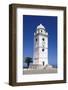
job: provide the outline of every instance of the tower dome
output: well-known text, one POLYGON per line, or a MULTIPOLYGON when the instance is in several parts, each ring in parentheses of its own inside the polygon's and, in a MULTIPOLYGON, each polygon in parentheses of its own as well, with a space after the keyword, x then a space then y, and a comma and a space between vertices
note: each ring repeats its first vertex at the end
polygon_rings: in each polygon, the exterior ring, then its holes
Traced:
POLYGON ((39 33, 42 34, 46 34, 45 27, 41 24, 39 24, 36 29, 37 29, 35 33, 33 34, 35 35, 39 33))
POLYGON ((45 27, 41 24, 37 26, 37 29, 45 29, 45 27))

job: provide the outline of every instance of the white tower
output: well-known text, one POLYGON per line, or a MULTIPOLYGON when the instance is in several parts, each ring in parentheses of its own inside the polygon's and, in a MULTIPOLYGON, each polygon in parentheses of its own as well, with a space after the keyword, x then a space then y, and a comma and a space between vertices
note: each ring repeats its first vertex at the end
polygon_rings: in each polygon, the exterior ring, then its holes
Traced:
POLYGON ((48 64, 48 33, 46 31, 45 27, 41 24, 37 26, 37 29, 35 33, 34 34, 34 49, 33 60, 33 64, 38 65, 43 65, 43 66, 48 64))

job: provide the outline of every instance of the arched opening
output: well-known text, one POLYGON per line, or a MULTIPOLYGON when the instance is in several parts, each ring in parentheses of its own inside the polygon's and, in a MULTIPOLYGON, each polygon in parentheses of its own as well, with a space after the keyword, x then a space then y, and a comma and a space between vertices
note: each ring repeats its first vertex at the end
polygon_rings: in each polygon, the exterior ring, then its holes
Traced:
POLYGON ((37 43, 37 39, 36 37, 36 41, 37 43))
POLYGON ((42 64, 43 62, 43 67, 45 63, 43 60, 42 64))
POLYGON ((44 49, 41 50, 44 52, 44 49))
POLYGON ((43 41, 46 39, 42 38, 43 41))

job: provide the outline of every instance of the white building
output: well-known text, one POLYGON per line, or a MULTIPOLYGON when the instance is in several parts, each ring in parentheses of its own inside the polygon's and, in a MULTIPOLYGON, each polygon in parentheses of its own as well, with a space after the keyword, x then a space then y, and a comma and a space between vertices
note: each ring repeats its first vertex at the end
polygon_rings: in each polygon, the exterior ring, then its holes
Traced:
POLYGON ((34 34, 34 49, 33 60, 33 64, 36 65, 43 65, 43 66, 48 64, 48 31, 47 33, 45 27, 41 24, 37 26, 37 29, 35 33, 34 34))

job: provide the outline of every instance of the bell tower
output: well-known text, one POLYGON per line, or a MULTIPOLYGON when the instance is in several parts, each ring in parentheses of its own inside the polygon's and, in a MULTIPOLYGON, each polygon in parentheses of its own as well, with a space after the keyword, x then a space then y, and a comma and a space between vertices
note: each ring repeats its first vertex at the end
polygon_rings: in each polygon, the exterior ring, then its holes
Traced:
POLYGON ((33 64, 38 65, 43 65, 44 66, 48 64, 48 31, 47 33, 45 27, 41 24, 37 26, 36 31, 34 34, 34 47, 33 60, 33 64))

